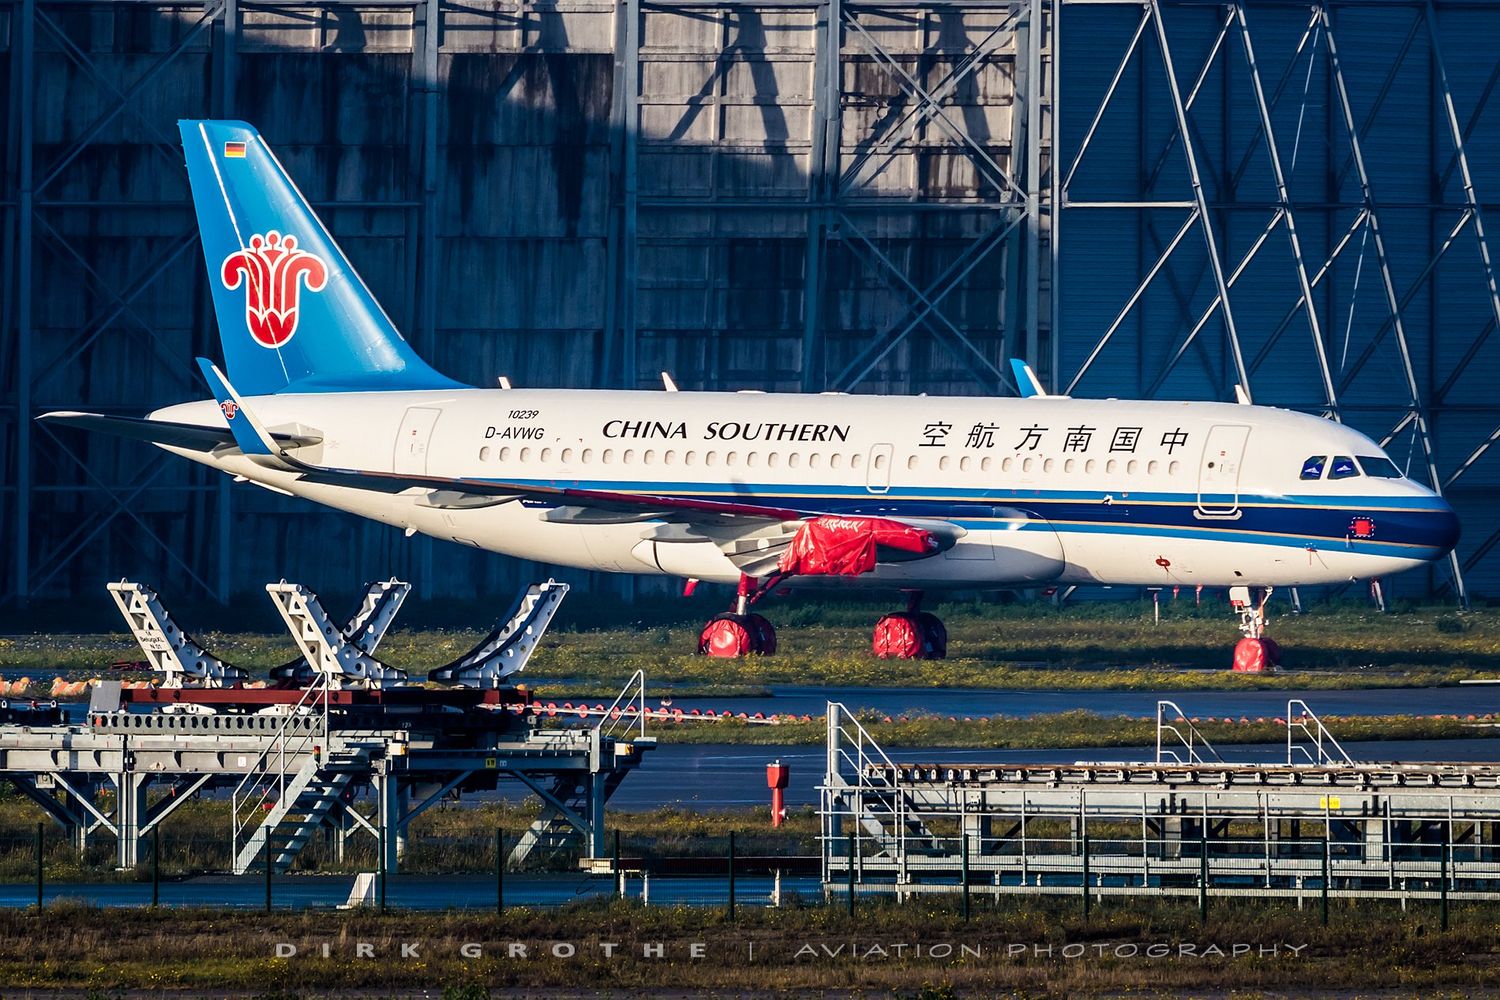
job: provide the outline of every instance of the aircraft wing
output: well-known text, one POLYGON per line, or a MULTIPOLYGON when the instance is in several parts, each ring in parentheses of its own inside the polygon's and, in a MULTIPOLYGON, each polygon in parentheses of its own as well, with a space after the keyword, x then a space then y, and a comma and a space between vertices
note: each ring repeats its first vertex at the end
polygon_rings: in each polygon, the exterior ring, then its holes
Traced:
POLYGON ((555 504, 541 516, 552 523, 592 524, 650 522, 642 538, 661 543, 712 542, 743 572, 756 577, 779 571, 794 575, 858 575, 881 563, 927 558, 951 548, 965 532, 963 528, 941 519, 908 519, 845 514, 810 504, 793 508, 761 504, 751 500, 721 500, 648 493, 625 493, 554 484, 518 483, 304 466, 301 478, 308 482, 393 493, 415 489, 428 491, 423 502, 430 506, 458 509, 515 501, 555 504))

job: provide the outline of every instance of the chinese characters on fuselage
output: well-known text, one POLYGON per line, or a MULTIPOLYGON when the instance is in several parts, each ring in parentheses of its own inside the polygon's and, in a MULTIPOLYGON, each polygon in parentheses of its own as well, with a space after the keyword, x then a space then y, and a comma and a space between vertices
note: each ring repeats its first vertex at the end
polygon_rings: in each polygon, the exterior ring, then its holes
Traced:
MULTIPOLYGON (((1009 450, 1019 452, 1058 450, 1062 453, 1082 453, 1096 450, 1113 454, 1136 454, 1144 442, 1156 435, 1147 434, 1143 426, 1119 426, 1109 428, 1087 425, 1077 425, 1053 427, 1036 423, 1008 429, 996 423, 976 422, 962 436, 964 449, 1005 449, 1006 442, 1010 444, 1009 450)), ((951 422, 935 421, 926 424, 920 433, 919 447, 947 447, 954 426, 951 422)), ((1188 444, 1190 433, 1179 426, 1161 432, 1157 447, 1174 456, 1188 444)))

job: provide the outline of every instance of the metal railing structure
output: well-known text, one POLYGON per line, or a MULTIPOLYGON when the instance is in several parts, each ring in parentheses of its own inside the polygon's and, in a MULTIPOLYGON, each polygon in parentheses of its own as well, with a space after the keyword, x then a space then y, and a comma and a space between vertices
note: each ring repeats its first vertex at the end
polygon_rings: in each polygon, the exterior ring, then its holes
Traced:
POLYGON ((1156 763, 1205 763, 1209 759, 1222 763, 1222 759, 1212 744, 1198 729, 1196 725, 1175 702, 1168 700, 1158 700, 1156 714, 1156 763), (1185 734, 1180 726, 1186 728, 1185 734))
POLYGON ((1353 765, 1354 761, 1317 715, 1301 699, 1290 699, 1288 703, 1285 717, 1287 748, 1287 764, 1307 763, 1317 765, 1332 765, 1336 764, 1353 765))
POLYGON ((829 705, 828 770, 821 791, 824 891, 897 894, 941 893, 1020 894, 1310 897, 1319 894, 1353 897, 1500 899, 1500 764, 1351 764, 1325 744, 1334 760, 1310 764, 1230 764, 1201 760, 1057 765, 894 763, 841 706, 829 705))
POLYGON ((295 704, 286 711, 267 746, 251 764, 231 793, 231 850, 235 858, 235 873, 243 873, 260 853, 271 863, 270 837, 280 816, 276 813, 292 807, 288 797, 288 782, 310 768, 315 771, 328 751, 330 675, 320 672, 295 704), (258 843, 250 843, 258 831, 258 843))

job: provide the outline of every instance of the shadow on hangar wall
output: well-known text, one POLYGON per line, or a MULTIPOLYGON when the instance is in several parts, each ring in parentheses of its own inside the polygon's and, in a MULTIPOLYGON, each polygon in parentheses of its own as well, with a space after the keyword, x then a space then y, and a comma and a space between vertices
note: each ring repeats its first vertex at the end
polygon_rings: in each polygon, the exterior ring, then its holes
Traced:
MULTIPOLYGON (((336 585, 397 571, 432 596, 466 597, 508 589, 536 569, 242 489, 142 449, 21 431, 16 410, 81 405, 129 410, 202 395, 184 361, 210 344, 208 303, 172 123, 191 114, 244 116, 260 125, 399 324, 439 369, 481 385, 504 373, 523 385, 651 385, 664 367, 685 387, 1008 393, 998 360, 1021 353, 1070 380, 1183 223, 1188 178, 1153 31, 1146 30, 1090 140, 1084 139, 1141 19, 1140 7, 1065 9, 1061 84, 1065 170, 1087 144, 1067 187, 1060 264, 1092 293, 1062 298, 1061 336, 1052 339, 1050 115, 1051 37, 1030 52, 1028 5, 843 6, 834 60, 827 7, 657 6, 620 19, 611 3, 118 4, 2 2, 6 125, 3 334, 5 523, 29 536, 6 570, 7 591, 47 597, 89 596, 103 579, 128 572, 221 596, 285 574, 336 585), (29 306, 20 291, 24 243, 31 246, 29 306), (1107 199, 1171 204, 1090 209, 1107 199), (28 158, 32 211, 22 211, 28 158), (638 113, 638 140, 621 124, 638 113)), ((1299 134, 1289 181, 1308 267, 1343 246, 1315 293, 1326 349, 1354 356, 1384 337, 1340 399, 1351 422, 1378 433, 1390 406, 1390 337, 1381 333, 1370 252, 1346 239, 1348 168, 1317 185, 1334 160, 1325 41, 1296 51, 1309 7, 1250 8, 1266 89, 1278 138, 1299 134)), ((1164 19, 1224 270, 1255 244, 1272 212, 1244 60, 1216 5, 1168 4, 1164 19)), ((1225 397, 1235 378, 1218 309, 1164 378, 1159 371, 1214 298, 1202 235, 1190 230, 1124 318, 1077 389, 1081 394, 1225 397)), ((1442 208, 1389 207, 1379 221, 1414 215, 1422 235, 1391 254, 1412 350, 1426 358, 1426 399, 1470 341, 1481 341, 1448 394, 1463 394, 1489 363, 1482 274, 1452 249, 1428 280, 1454 295, 1431 295, 1411 247, 1440 243, 1456 210, 1452 169, 1427 195, 1442 208), (1426 335, 1438 319, 1464 331, 1459 347, 1426 335)), ((1369 145, 1399 168, 1423 149, 1399 136, 1424 119, 1435 89, 1379 75, 1414 58, 1409 24, 1421 5, 1332 14, 1351 87, 1358 58, 1369 145)), ((1297 299, 1293 265, 1279 229, 1231 284, 1233 315, 1250 356, 1275 340, 1252 380, 1259 401, 1317 406, 1306 325, 1267 333, 1297 299)), ((1495 81, 1466 22, 1441 32, 1450 75, 1471 87, 1461 105, 1476 175, 1500 178, 1486 105, 1495 81)), ((1450 474, 1496 422, 1492 402, 1430 409, 1442 474, 1450 474)), ((1464 551, 1483 579, 1494 517, 1477 510, 1493 489, 1481 460, 1456 499, 1470 524, 1464 551)), ((1441 5, 1440 18, 1500 18, 1500 5, 1441 5)), ((633 593, 630 579, 574 582, 633 593)))

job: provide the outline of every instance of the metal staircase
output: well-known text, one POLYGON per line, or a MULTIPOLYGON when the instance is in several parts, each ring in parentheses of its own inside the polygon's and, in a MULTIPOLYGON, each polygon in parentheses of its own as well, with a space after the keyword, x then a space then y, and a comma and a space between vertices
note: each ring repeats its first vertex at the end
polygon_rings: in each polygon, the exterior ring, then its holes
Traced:
POLYGON ((368 768, 370 757, 369 747, 357 746, 329 754, 312 756, 290 777, 261 824, 257 826, 238 850, 234 864, 235 874, 264 870, 269 856, 275 874, 284 873, 341 799, 355 774, 368 768))

